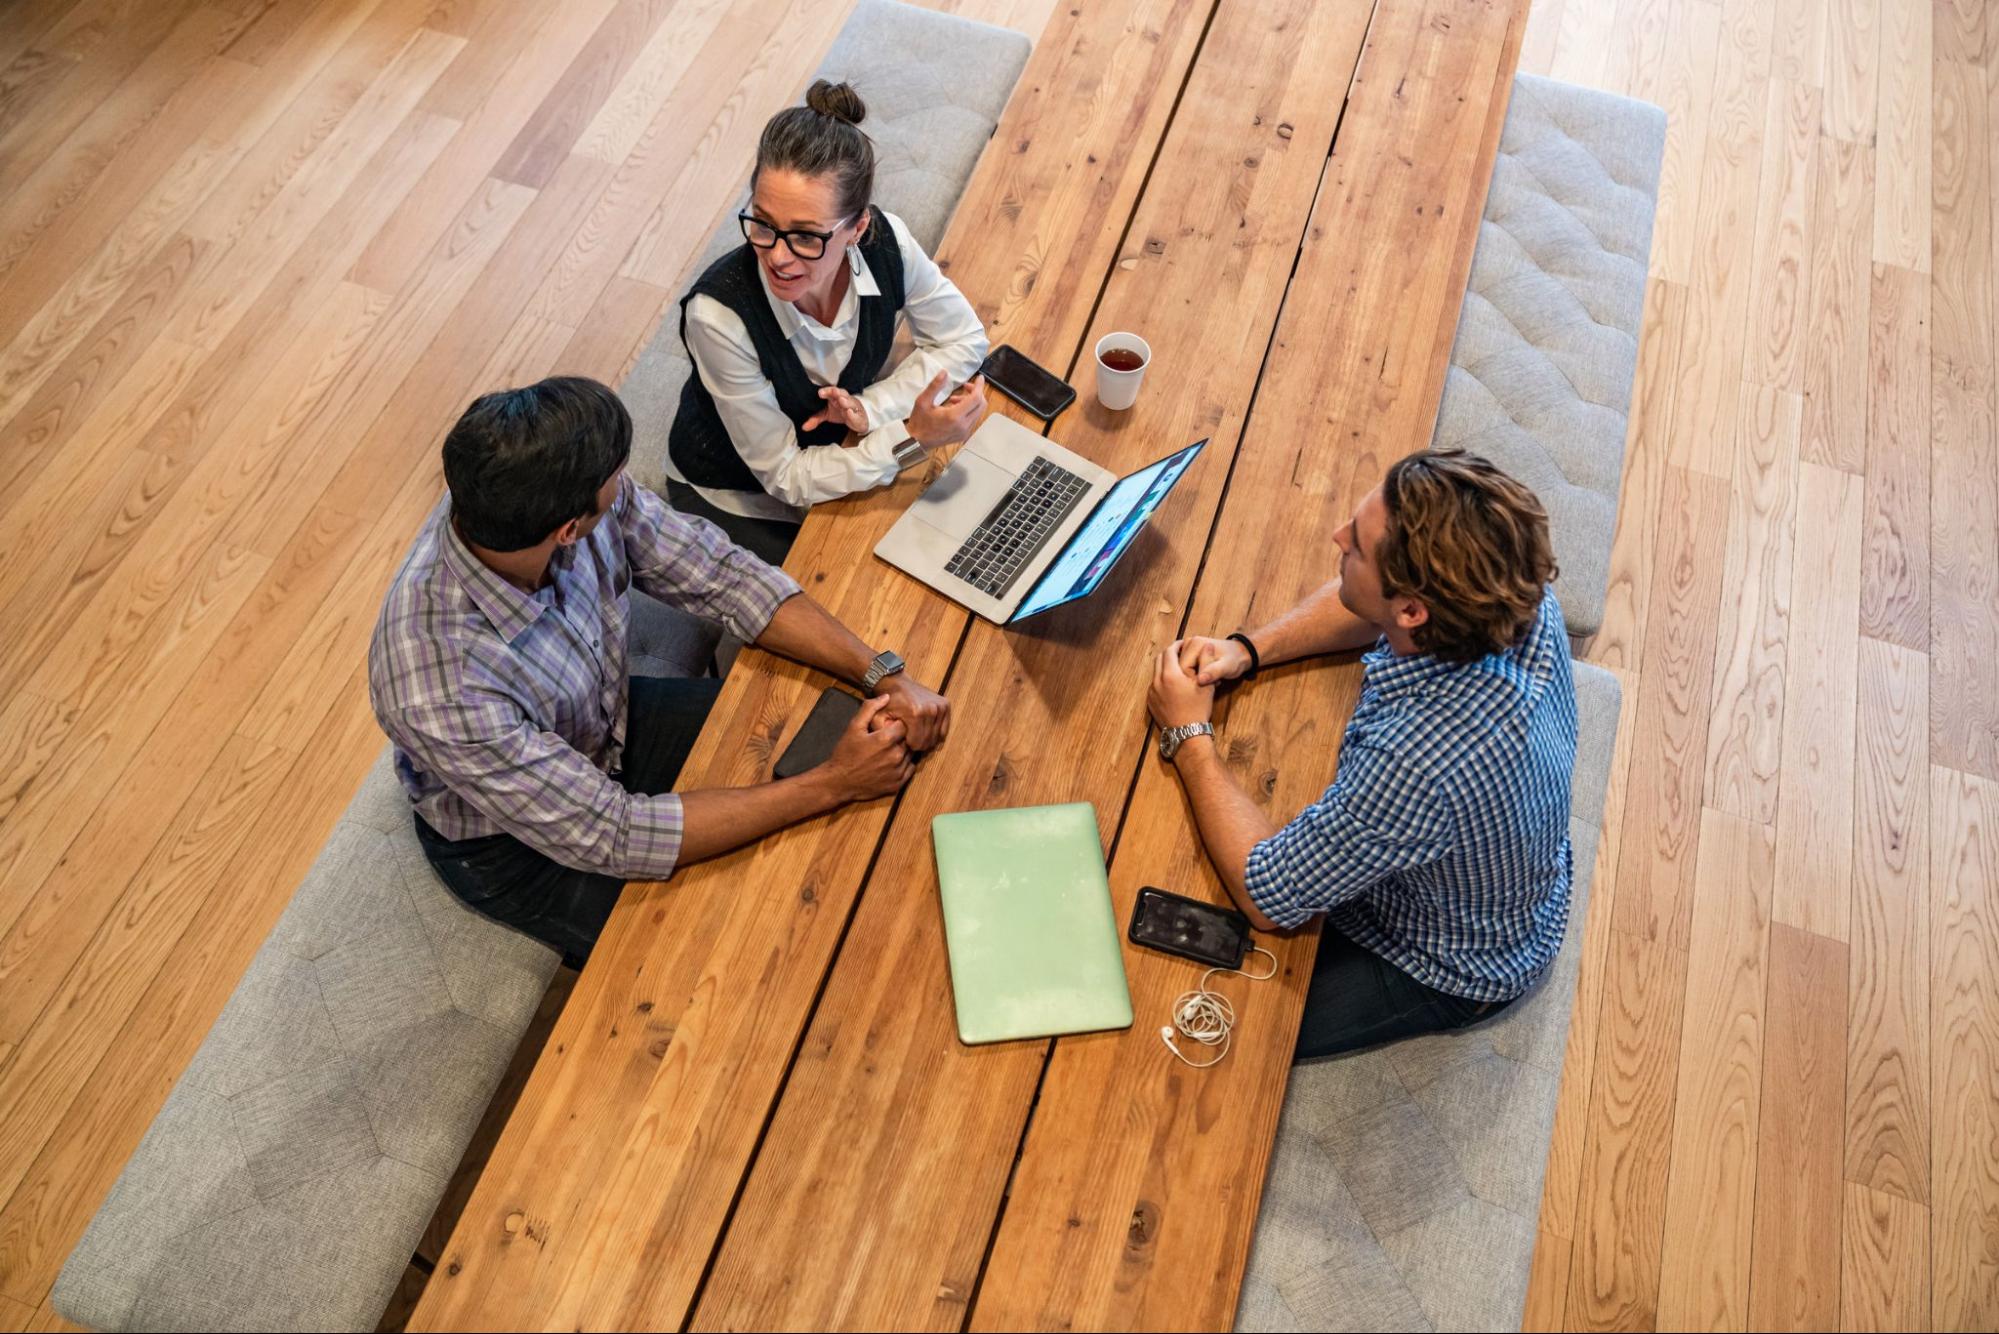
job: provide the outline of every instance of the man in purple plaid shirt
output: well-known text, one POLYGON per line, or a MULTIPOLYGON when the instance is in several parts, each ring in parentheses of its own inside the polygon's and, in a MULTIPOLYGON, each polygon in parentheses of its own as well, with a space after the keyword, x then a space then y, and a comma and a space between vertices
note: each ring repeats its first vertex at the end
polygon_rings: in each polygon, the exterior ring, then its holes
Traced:
POLYGON ((375 629, 369 657, 370 697, 413 807, 419 840, 444 882, 469 906, 545 941, 580 967, 628 879, 663 880, 680 864, 720 854, 809 816, 897 791, 911 775, 914 755, 937 744, 948 730, 949 704, 834 619, 785 574, 730 543, 714 525, 679 514, 623 474, 633 432, 630 417, 611 389, 587 379, 561 377, 477 399, 448 434, 443 453, 449 496, 429 518, 394 579, 375 629), (788 779, 735 788, 670 791, 719 690, 719 681, 628 677, 629 590, 634 586, 670 604, 723 622, 735 635, 874 692, 823 765, 788 779))

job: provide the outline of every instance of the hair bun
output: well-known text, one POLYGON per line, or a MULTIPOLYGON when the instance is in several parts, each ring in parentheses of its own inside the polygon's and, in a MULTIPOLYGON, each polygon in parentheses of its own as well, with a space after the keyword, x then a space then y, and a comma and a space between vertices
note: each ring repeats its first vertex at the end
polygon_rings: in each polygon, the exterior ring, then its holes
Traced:
POLYGON ((811 111, 857 126, 864 120, 866 112, 865 105, 859 94, 846 82, 834 83, 822 79, 814 82, 806 93, 805 104, 811 111))

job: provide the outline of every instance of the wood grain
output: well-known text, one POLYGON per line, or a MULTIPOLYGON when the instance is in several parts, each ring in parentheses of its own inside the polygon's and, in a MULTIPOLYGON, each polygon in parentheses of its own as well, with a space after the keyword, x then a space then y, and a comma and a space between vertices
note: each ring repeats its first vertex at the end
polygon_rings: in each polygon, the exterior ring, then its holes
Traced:
POLYGON ((1838 1321, 1843 1187, 1839 1170, 1846 1054, 1845 1011, 1847 952, 1844 944, 1779 922, 1772 925, 1764 1051, 1762 1124, 1757 1151, 1752 1276, 1747 1327, 1762 1330, 1825 1330, 1838 1321))
MULTIPOLYGON (((1173 498, 1183 517, 1152 531, 1110 600, 1055 613, 1029 635, 974 624, 947 686, 957 697, 992 701, 992 717, 958 737, 908 793, 879 860, 898 869, 898 892, 864 898, 695 1315, 694 1328, 811 1324, 954 1326, 963 1323, 1046 1055, 1045 1042, 968 1049, 957 1042, 935 895, 928 819, 940 811, 1078 800, 1095 802, 1108 843, 1146 741, 1140 666, 1178 633, 1231 457, 1248 467, 1236 441, 1271 344, 1288 338, 1278 310, 1291 308, 1321 220, 1305 221, 1315 193, 1323 200, 1344 194, 1325 163, 1336 120, 1366 143, 1373 105, 1398 144, 1421 126, 1446 143, 1469 122, 1474 153, 1485 117, 1440 110, 1413 76, 1393 103, 1396 78, 1422 62, 1405 54, 1433 13, 1479 22, 1466 6, 1408 7, 1377 14, 1374 46, 1361 56, 1364 13, 1303 7, 1217 12, 1089 336, 1142 323, 1148 310, 1196 310, 1220 300, 1239 314, 1229 330, 1194 321, 1146 325, 1157 365, 1202 366, 1200 378, 1153 387, 1124 419, 1091 408, 1058 426, 1063 443, 1119 472, 1151 460, 1162 442, 1212 437, 1210 452, 1173 498), (1325 94, 1360 57, 1364 67, 1343 122, 1325 94), (877 1077, 887 1052, 925 1071, 920 1085, 877 1077), (838 1256, 808 1241, 822 1227, 852 1232, 857 1244, 838 1256), (816 1222, 772 1246, 777 1219, 804 1215, 816 1222), (1237 160, 1255 176, 1217 178, 1214 162, 1237 160)), ((1079 1319, 1147 1322, 1147 1302, 1202 1325, 1230 1323, 1235 1284, 1224 1280, 1167 1296, 1125 1279, 1118 1284, 1131 1307, 1079 1319)), ((1002 1235, 979 1291, 1006 1300, 1051 1288, 1013 1279, 1002 1235)), ((1225 1219, 1235 1265, 1245 1259, 1254 1207, 1225 1219)), ((1415 316, 1409 325, 1427 355, 1437 323, 1415 316)), ((1451 46, 1496 57, 1454 25, 1451 46)), ((1025 1195, 1032 1148, 1015 1175, 1014 1198, 1025 1195)), ((1341 287, 1353 284, 1352 259, 1334 259, 1341 287)), ((1044 1118, 1057 1095, 1052 1073, 1040 1096, 1044 1118)), ((1325 299, 1305 296, 1302 307, 1322 321, 1325 299)), ((1255 1167, 1226 1161, 1216 1169, 1238 1177, 1255 1167)), ((1465 216, 1446 195, 1453 235, 1465 216)), ((1124 1227, 1130 1205, 1104 1204, 1124 1227)), ((1290 467, 1296 441, 1273 446, 1290 467)), ((998 1323, 1045 1319, 1025 1310, 998 1323)))
POLYGON ((1826 136, 1859 144, 1872 144, 1876 125, 1876 104, 1881 48, 1881 6, 1895 0, 1827 0, 1823 55, 1822 86, 1824 90, 1822 130, 1826 136))
POLYGON ((1930 642, 1930 577, 1932 380, 1929 335, 1929 276, 1893 266, 1874 265, 1870 314, 1866 472, 1861 557, 1861 633, 1925 652, 1930 642))
POLYGON ((1749 334, 1742 373, 1748 380, 1798 393, 1804 389, 1805 354, 1813 270, 1811 229, 1819 154, 1817 148, 1820 94, 1816 87, 1781 77, 1772 80, 1768 90, 1748 299, 1749 334))
POLYGON ((1621 931, 1651 939, 1666 938, 1685 946, 1705 777, 1709 716, 1728 495, 1723 481, 1669 465, 1663 492, 1644 659, 1647 669, 1640 678, 1630 789, 1623 814, 1632 835, 1622 840, 1614 924, 1621 931))
POLYGON ((1848 1181, 1919 1203, 1929 1200, 1930 1134, 1929 980, 1930 975, 1928 741, 1927 661, 1918 653, 1865 638, 1858 649, 1860 758, 1856 772, 1853 895, 1849 940, 1850 958, 1844 1171, 1848 1181))
POLYGON ((1818 159, 1810 240, 1811 258, 1807 305, 1804 389, 1806 400, 1801 456, 1809 461, 1857 473, 1865 472, 1868 415, 1870 326, 1872 205, 1875 191, 1872 149, 1829 137, 1817 140, 1818 159))
POLYGON ((1660 170, 1650 272, 1684 286, 1693 280, 1704 167, 1708 148, 1711 107, 1720 55, 1721 11, 1718 5, 1674 4, 1669 13, 1665 50, 1657 63, 1640 60, 1633 65, 1628 90, 1631 96, 1656 103, 1667 111, 1667 132, 1660 170))
POLYGON ((1930 1222, 1928 1209, 1898 1196, 1849 1182, 1844 1190, 1839 1326, 1842 1331, 1921 1331, 1930 1329, 1929 1272, 1930 1222))
POLYGON ((1613 930, 1605 975, 1580 1205, 1583 1221, 1574 1240, 1566 1322, 1571 1329, 1651 1329, 1657 1321, 1664 1214, 1687 960, 1685 952, 1667 939, 1613 930))
POLYGON ((1989 1329, 1999 1323, 1999 1099, 1993 1092, 1999 1085, 1999 782, 1931 766, 1931 1038, 1933 1097, 1931 1224, 1932 1327, 1947 1330, 1989 1329))
POLYGON ((1671 1171, 1667 1181, 1657 1321, 1665 1329, 1745 1329, 1750 1287, 1751 1232, 1756 1186, 1775 835, 1767 825, 1709 809, 1703 812, 1672 1123, 1671 1171))
POLYGON ((1572 1241, 1544 1230, 1537 1232, 1526 1303, 1521 1326, 1523 1334, 1554 1334, 1563 1329, 1572 1249, 1572 1241))
POLYGON ((1776 817, 1785 694, 1785 662, 1793 592, 1793 548, 1802 401, 1796 394, 1761 386, 1746 387, 1736 431, 1736 458, 1722 586, 1734 594, 1722 599, 1717 627, 1717 655, 1708 726, 1704 800, 1708 806, 1766 824, 1776 817))
MULTIPOLYGON (((1378 8, 1259 387, 1255 420, 1241 448, 1185 624, 1190 634, 1259 622, 1325 582, 1332 536, 1389 462, 1429 441, 1482 203, 1524 15, 1519 8, 1442 5, 1378 8), (1366 313, 1392 301, 1403 316, 1387 339, 1366 313), (1299 420, 1323 423, 1306 439, 1288 427, 1299 420)), ((1158 1043, 1156 1019, 1191 982, 1187 964, 1130 947, 1124 953, 1136 1020, 1128 1031, 1056 1042, 972 1315, 971 1328, 1230 1328, 1315 946, 1311 933, 1270 940, 1283 972, 1271 983, 1233 987, 1239 1023, 1229 1059, 1213 1070, 1183 1073, 1158 1043)), ((1360 683, 1353 663, 1290 666, 1230 695, 1216 719, 1236 779, 1280 822, 1314 799, 1331 779, 1338 737, 1360 683)), ((1110 869, 1114 913, 1122 921, 1145 884, 1226 902, 1173 774, 1145 754, 1110 869)), ((1182 632, 1169 619, 1156 643, 1182 632)))
POLYGON ((1881 0, 1880 80, 1876 104, 1875 140, 1877 163, 1873 255, 1876 262, 1927 273, 1931 259, 1932 177, 1932 0, 1881 0))
MULTIPOLYGON (((690 1302, 885 822, 884 803, 799 827, 748 851, 682 872, 670 886, 628 888, 554 1035, 557 1059, 540 1063, 451 1244, 444 1279, 430 1284, 413 1327, 576 1319, 598 1324, 678 1321, 690 1302), (517 1213, 550 1223, 538 1256, 509 1250, 505 1219, 517 1213), (772 990, 760 1005, 747 1005, 722 983, 768 976, 772 990)), ((1076 354, 1092 296, 1114 256, 1119 234, 1099 220, 1128 215, 1205 21, 1207 8, 1162 2, 1141 19, 1095 10, 1057 12, 998 131, 999 142, 1029 144, 976 172, 939 257, 984 316, 992 333, 1057 366, 1076 354), (1014 190, 1043 201, 1036 211, 1005 206, 1014 190), (1058 80, 1053 72, 1079 49, 1089 56, 1058 80), (1066 127, 1062 137, 1038 132, 1049 119, 1066 127)), ((791 557, 815 595, 871 642, 897 643, 919 677, 942 680, 966 618, 846 552, 869 550, 916 489, 915 478, 894 490, 814 510, 791 557)), ((729 725, 709 732, 684 771, 689 786, 762 778, 781 738, 819 689, 811 674, 752 651, 736 664, 714 716, 729 725)))

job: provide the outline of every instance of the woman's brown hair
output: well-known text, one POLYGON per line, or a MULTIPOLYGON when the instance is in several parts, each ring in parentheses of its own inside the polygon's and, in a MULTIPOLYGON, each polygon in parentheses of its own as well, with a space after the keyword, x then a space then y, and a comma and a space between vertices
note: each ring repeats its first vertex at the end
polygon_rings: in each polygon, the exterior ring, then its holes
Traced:
POLYGON ((1481 457, 1457 450, 1435 450, 1411 455, 1390 467, 1382 485, 1390 523, 1375 552, 1385 595, 1417 598, 1425 605, 1429 618, 1412 633, 1418 648, 1449 661, 1471 661, 1519 644, 1535 621, 1547 585, 1557 575, 1545 510, 1533 492, 1481 457))
POLYGON ((866 114, 864 102, 849 84, 817 80, 808 89, 804 105, 787 108, 770 119, 761 136, 752 180, 765 169, 789 170, 808 177, 832 176, 842 219, 857 217, 870 205, 876 160, 873 142, 858 126, 866 114))

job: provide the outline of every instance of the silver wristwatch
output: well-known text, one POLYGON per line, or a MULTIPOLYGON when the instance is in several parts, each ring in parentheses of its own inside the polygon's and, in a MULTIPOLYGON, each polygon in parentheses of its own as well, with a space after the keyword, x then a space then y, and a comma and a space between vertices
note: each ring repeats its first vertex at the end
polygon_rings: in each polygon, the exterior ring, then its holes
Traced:
POLYGON ((924 458, 926 450, 923 444, 912 437, 905 437, 903 441, 894 447, 892 453, 899 471, 907 469, 924 458))
POLYGON ((1181 745, 1196 736, 1215 736, 1214 728, 1210 722, 1199 722, 1175 727, 1162 729, 1159 736, 1159 748, 1162 759, 1171 762, 1181 745))
POLYGON ((872 695, 882 680, 889 676, 900 673, 905 670, 905 664, 898 654, 891 650, 885 650, 874 656, 861 681, 864 691, 872 695))

